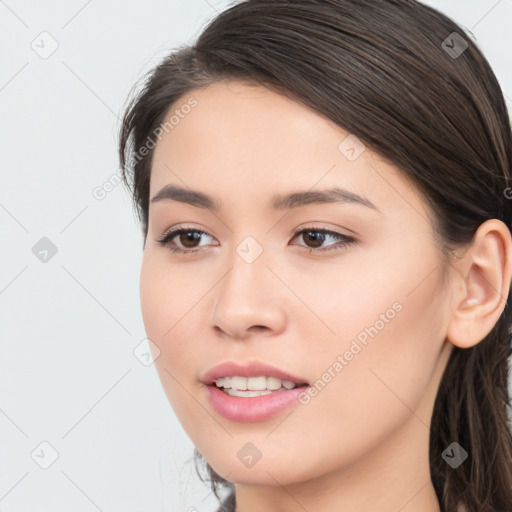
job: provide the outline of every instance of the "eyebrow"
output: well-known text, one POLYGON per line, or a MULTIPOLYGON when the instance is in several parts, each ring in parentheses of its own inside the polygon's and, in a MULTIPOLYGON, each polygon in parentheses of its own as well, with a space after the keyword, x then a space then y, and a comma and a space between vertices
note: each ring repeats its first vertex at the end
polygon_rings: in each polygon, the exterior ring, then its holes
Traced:
MULTIPOLYGON (((314 191, 301 191, 283 195, 277 195, 272 197, 270 201, 270 208, 276 210, 288 210, 312 204, 345 203, 358 204, 375 210, 381 212, 370 200, 355 193, 339 187, 336 187, 327 189, 314 191)), ((151 200, 151 204, 165 200, 177 201, 201 208, 206 208, 216 212, 220 210, 221 204, 208 195, 202 192, 184 188, 172 184, 164 186, 151 200)))

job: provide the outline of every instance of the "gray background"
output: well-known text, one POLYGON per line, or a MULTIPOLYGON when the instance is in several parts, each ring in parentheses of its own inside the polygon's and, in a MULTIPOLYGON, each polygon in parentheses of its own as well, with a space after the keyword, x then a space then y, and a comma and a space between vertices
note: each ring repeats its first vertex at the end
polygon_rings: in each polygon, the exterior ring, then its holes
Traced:
MULTIPOLYGON (((119 0, 28 1, 0 0, 0 38, 3 51, 0 70, 1 150, 0 228, 3 248, 0 269, 1 349, 0 368, 0 512, 29 511, 160 511, 213 511, 217 502, 207 487, 197 480, 191 460, 193 447, 170 408, 153 366, 144 366, 145 334, 139 307, 138 282, 142 254, 140 233, 125 186, 118 184, 117 135, 123 105, 133 83, 175 46, 192 41, 207 21, 231 2, 209 0, 126 2, 119 0), (51 463, 54 449, 59 457, 46 469, 40 467, 51 463), (58 251, 53 255, 44 236, 58 251)), ((492 65, 512 108, 512 30, 512 0, 448 1, 427 1, 470 30, 492 65)))

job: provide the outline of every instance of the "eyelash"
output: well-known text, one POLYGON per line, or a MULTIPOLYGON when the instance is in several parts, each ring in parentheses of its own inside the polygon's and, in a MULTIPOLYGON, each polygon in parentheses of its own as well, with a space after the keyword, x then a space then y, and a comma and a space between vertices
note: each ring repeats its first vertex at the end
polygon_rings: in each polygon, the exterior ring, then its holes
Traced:
MULTIPOLYGON (((333 248, 321 249, 313 248, 302 246, 307 252, 327 252, 339 250, 357 242, 357 240, 352 237, 332 231, 324 229, 318 229, 313 227, 297 230, 293 235, 293 239, 305 233, 320 233, 324 235, 330 235, 340 240, 333 248)), ((201 248, 189 249, 182 249, 174 245, 170 245, 172 239, 183 233, 198 233, 202 235, 207 235, 209 234, 201 230, 179 226, 175 229, 163 235, 163 237, 156 240, 160 245, 167 248, 171 253, 178 253, 187 254, 201 251, 201 248)))

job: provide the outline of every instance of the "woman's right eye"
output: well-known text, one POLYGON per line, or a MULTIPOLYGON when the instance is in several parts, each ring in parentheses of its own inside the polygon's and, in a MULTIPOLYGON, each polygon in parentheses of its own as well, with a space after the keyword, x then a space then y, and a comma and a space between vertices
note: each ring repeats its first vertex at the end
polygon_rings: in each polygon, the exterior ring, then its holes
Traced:
POLYGON ((167 233, 160 239, 157 242, 172 252, 187 253, 195 252, 201 249, 196 248, 202 246, 194 246, 195 242, 200 241, 201 236, 209 234, 201 230, 184 228, 178 228, 167 233), (177 245, 173 238, 176 238, 183 245, 177 245))

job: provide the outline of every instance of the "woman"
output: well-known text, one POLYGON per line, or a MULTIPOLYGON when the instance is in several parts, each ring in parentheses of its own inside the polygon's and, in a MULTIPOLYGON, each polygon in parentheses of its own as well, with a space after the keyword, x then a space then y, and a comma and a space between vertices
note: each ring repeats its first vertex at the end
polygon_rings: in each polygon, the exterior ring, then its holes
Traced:
POLYGON ((512 439, 508 419, 510 398, 507 383, 510 348, 512 252, 512 143, 510 122, 500 87, 485 57, 459 26, 437 11, 415 1, 325 0, 249 0, 225 10, 204 29, 195 44, 174 51, 147 76, 143 88, 130 102, 123 121, 120 143, 121 164, 143 227, 144 249, 140 286, 143 318, 161 382, 179 421, 195 445, 197 461, 206 464, 207 476, 217 497, 223 489, 229 493, 218 510, 243 512, 264 511, 512 511, 512 439))

